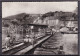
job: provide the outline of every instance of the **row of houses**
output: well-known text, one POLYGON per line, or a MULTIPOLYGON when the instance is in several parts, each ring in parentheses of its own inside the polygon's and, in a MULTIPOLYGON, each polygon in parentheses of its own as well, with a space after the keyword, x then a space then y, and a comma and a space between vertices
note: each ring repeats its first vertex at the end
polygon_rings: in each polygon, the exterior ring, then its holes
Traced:
MULTIPOLYGON (((65 12, 66 15, 67 15, 67 17, 66 18, 63 18, 64 20, 60 20, 60 17, 58 17, 58 15, 61 16, 58 12, 55 16, 49 16, 49 17, 45 17, 44 20, 41 19, 41 17, 38 17, 33 23, 36 23, 36 24, 45 24, 51 27, 53 27, 57 25, 59 28, 60 26, 66 26, 67 27, 67 25, 69 22, 73 22, 74 25, 74 27, 77 27, 78 21, 77 20, 75 20, 75 18, 71 16, 72 15, 73 15, 72 12, 71 13, 70 12, 68 13, 68 12, 65 12), (70 15, 69 14, 70 14, 70 15), (68 16, 69 15, 69 16, 68 16)), ((60 12, 61 13, 61 12, 60 12)))

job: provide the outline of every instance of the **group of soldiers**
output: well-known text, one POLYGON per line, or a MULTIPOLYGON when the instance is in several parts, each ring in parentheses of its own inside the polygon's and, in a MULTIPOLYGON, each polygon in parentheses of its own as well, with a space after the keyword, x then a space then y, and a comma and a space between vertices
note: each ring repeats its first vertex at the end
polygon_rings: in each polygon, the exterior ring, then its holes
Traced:
MULTIPOLYGON (((14 41, 15 43, 15 38, 11 38, 10 34, 9 36, 8 34, 7 37, 5 39, 5 48, 8 49, 14 44, 15 44, 14 41)), ((23 38, 23 43, 27 43, 27 42, 32 44, 33 46, 35 41, 36 41, 36 37, 32 34, 31 36, 27 35, 23 38)))

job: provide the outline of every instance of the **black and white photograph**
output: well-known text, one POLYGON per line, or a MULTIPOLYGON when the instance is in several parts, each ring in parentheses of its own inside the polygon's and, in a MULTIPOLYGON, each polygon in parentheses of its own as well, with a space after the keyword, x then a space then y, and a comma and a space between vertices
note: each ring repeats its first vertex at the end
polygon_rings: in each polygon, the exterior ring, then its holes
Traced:
POLYGON ((64 1, 60 2, 2 2, 2 55, 78 55, 78 2, 76 1, 64 1))

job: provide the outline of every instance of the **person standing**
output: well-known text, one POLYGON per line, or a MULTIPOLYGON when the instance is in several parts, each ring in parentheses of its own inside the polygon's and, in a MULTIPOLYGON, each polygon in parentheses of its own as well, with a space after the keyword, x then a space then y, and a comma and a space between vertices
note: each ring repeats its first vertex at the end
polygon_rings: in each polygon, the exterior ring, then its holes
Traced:
POLYGON ((5 39, 5 45, 6 49, 9 49, 10 43, 10 35, 8 35, 5 39))

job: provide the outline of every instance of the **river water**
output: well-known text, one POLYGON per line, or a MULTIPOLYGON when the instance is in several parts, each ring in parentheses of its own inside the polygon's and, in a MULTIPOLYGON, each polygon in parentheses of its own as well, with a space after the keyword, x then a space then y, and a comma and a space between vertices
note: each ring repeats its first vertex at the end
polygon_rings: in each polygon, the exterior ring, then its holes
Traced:
POLYGON ((55 33, 52 37, 42 44, 42 46, 35 49, 34 54, 37 55, 54 55, 58 54, 59 48, 61 46, 63 46, 63 51, 64 53, 63 54, 69 55, 73 55, 74 53, 74 55, 78 54, 78 34, 62 34, 59 32, 57 33, 55 33))

